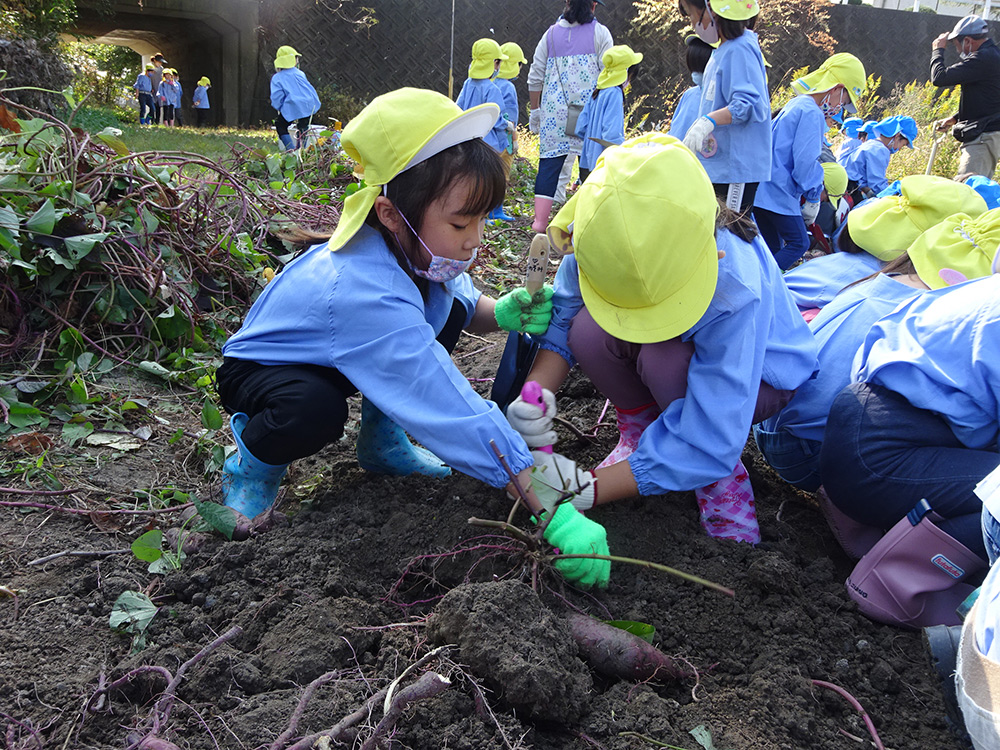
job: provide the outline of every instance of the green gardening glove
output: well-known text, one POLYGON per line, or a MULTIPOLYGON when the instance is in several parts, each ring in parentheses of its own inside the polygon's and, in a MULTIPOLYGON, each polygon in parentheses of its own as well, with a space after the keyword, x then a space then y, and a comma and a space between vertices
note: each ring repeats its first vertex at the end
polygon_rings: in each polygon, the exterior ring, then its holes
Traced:
POLYGON ((519 331, 535 335, 543 334, 548 327, 552 312, 552 304, 553 286, 545 285, 532 296, 523 286, 502 296, 496 301, 494 314, 500 329, 508 331, 519 331))
MULTIPOLYGON (((544 537, 553 547, 557 547, 563 554, 590 554, 609 555, 606 531, 603 526, 585 517, 567 501, 557 506, 554 514, 544 532, 544 537)), ((554 564, 559 573, 567 580, 586 588, 596 585, 601 588, 606 587, 610 577, 610 561, 580 558, 556 560, 554 564)))

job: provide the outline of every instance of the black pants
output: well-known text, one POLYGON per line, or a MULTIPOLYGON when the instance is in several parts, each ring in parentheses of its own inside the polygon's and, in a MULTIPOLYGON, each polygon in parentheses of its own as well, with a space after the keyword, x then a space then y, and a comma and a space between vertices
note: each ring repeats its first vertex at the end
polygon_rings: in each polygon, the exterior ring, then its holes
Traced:
MULTIPOLYGON (((341 438, 349 414, 347 399, 357 393, 357 389, 339 370, 315 365, 263 365, 256 362, 226 357, 216 374, 217 388, 222 403, 227 413, 245 412, 250 418, 242 436, 245 446, 254 457, 268 464, 281 465, 316 453, 326 445, 341 438)), ((450 316, 436 340, 451 353, 457 343, 467 314, 466 306, 455 300, 450 316)))
MULTIPOLYGON (((285 120, 279 112, 274 122, 277 135, 279 136, 288 134, 288 128, 290 121, 285 120)), ((311 116, 299 118, 296 122, 295 120, 298 131, 300 137, 304 137, 311 123, 311 116)))
POLYGON ((210 109, 198 108, 195 109, 196 117, 196 127, 201 128, 210 125, 210 109))

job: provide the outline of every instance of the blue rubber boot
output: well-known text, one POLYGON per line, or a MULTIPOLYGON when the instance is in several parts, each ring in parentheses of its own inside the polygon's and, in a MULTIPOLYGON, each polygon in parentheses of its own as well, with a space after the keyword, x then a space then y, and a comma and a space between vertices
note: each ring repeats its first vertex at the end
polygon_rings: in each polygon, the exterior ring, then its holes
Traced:
POLYGON ((294 141, 291 135, 287 133, 279 136, 279 140, 283 146, 284 150, 288 151, 295 150, 296 146, 294 141))
POLYGON ((237 413, 231 416, 230 425, 238 449, 226 461, 223 468, 222 493, 224 505, 237 511, 251 519, 269 509, 276 499, 279 487, 288 465, 272 465, 264 463, 252 455, 247 449, 242 439, 242 434, 249 420, 248 414, 237 413))
POLYGON ((506 213, 502 205, 499 205, 488 213, 488 219, 492 221, 498 221, 511 222, 515 220, 514 217, 506 213))
POLYGON ((359 464, 365 469, 374 473, 401 476, 416 474, 434 477, 444 477, 451 474, 451 469, 431 452, 411 443, 404 430, 384 414, 364 396, 362 402, 362 419, 356 448, 359 464))

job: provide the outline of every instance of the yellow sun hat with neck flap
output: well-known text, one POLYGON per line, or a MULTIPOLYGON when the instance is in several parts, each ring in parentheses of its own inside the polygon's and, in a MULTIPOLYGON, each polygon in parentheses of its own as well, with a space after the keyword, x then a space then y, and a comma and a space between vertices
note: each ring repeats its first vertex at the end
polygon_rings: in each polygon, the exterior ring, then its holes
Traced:
POLYGON ((842 84, 848 92, 850 103, 844 107, 851 114, 856 113, 859 102, 867 86, 867 76, 863 63, 855 56, 848 53, 837 53, 826 59, 818 69, 792 82, 791 87, 798 94, 814 94, 828 91, 837 85, 842 84))
POLYGON ((584 303, 597 324, 612 336, 633 343, 652 343, 671 339, 690 329, 705 313, 714 295, 718 274, 718 257, 715 239, 715 226, 718 204, 711 182, 696 156, 679 140, 661 133, 650 133, 605 150, 592 173, 554 218, 548 232, 554 247, 575 254, 579 268, 579 282, 584 303))
POLYGON ((474 42, 472 49, 472 60, 468 72, 469 77, 475 79, 485 79, 493 77, 496 60, 505 61, 509 56, 502 52, 499 43, 489 38, 483 38, 474 42))
POLYGON ((986 202, 972 187, 949 179, 932 175, 908 175, 900 180, 901 194, 877 199, 853 209, 848 215, 846 228, 851 238, 860 248, 883 261, 890 261, 899 256, 920 234, 953 214, 962 213, 974 218, 987 210, 986 202))
POLYGON ((284 45, 278 48, 274 62, 275 69, 286 69, 296 67, 298 59, 301 55, 292 47, 288 45, 284 45))
POLYGON ((517 77, 520 72, 520 64, 526 64, 527 62, 522 49, 516 42, 507 42, 500 47, 502 53, 506 55, 508 59, 502 60, 498 76, 498 78, 505 79, 512 79, 517 77))
POLYGON ((628 69, 642 61, 643 55, 634 51, 628 45, 615 45, 605 51, 602 57, 603 68, 598 77, 596 88, 601 89, 609 88, 623 84, 628 78, 628 69))
POLYGON ((366 185, 346 198, 340 220, 329 242, 329 247, 333 252, 344 246, 360 229, 384 186, 399 174, 457 144, 485 136, 493 126, 500 114, 499 107, 489 102, 464 111, 448 97, 433 91, 414 88, 404 88, 376 97, 342 131, 341 144, 345 152, 358 166, 355 172, 363 175, 366 185))
POLYGON ((994 266, 998 257, 997 249, 1000 244, 1000 208, 987 211, 974 218, 962 213, 952 215, 922 233, 906 251, 920 279, 932 289, 941 289, 966 280, 988 276, 994 272, 994 266))

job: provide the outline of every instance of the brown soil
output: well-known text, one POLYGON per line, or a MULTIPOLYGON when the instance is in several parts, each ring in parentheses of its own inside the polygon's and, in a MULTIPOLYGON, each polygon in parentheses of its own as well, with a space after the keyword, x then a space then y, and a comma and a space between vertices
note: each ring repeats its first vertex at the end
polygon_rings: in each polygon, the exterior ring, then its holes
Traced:
MULTIPOLYGON (((385 748, 600 748, 627 750, 669 745, 696 750, 702 745, 688 732, 704 725, 718 750, 835 750, 872 747, 861 717, 837 694, 810 684, 815 678, 843 686, 868 710, 886 748, 956 750, 963 747, 946 725, 941 692, 918 635, 876 624, 859 615, 843 588, 852 564, 837 546, 811 499, 782 485, 749 447, 745 456, 756 491, 763 541, 757 548, 704 536, 691 493, 642 498, 597 510, 591 516, 607 527, 612 552, 673 566, 733 588, 734 599, 649 569, 615 563, 609 589, 590 595, 565 588, 551 572, 543 572, 536 594, 524 559, 495 554, 513 542, 468 525, 469 517, 505 520, 511 505, 504 495, 462 475, 443 480, 373 476, 356 467, 350 428, 343 441, 294 466, 287 485, 289 524, 240 543, 211 538, 174 573, 156 577, 129 553, 96 558, 66 556, 38 566, 28 562, 62 550, 125 549, 142 530, 144 522, 21 508, 0 508, 0 583, 18 595, 0 599, 0 736, 6 748, 123 748, 165 687, 164 677, 147 672, 83 711, 96 688, 140 665, 157 665, 171 672, 235 624, 244 631, 192 668, 178 686, 173 711, 158 735, 182 748, 267 748, 286 728, 307 683, 338 669, 338 676, 315 691, 294 734, 298 737, 330 728, 353 712, 437 643, 457 643, 424 665, 451 678, 448 690, 411 706, 383 738, 385 748), (571 606, 603 618, 642 621, 656 626, 654 642, 663 652, 683 657, 698 670, 698 680, 632 685, 595 676, 579 658, 560 614, 571 606), (107 626, 112 603, 124 590, 148 591, 160 609, 149 626, 147 648, 131 655, 130 637, 107 626), (392 588, 414 557, 444 554, 462 542, 473 550, 416 562, 398 587, 392 588)), ((170 427, 134 454, 88 449, 90 463, 61 466, 67 483, 75 470, 94 491, 66 498, 4 497, 95 508, 151 483, 177 459, 170 427)), ((593 428, 604 402, 584 378, 574 376, 560 394, 560 413, 586 432, 593 428)), ((491 376, 501 344, 464 337, 455 356, 472 379, 491 376)), ((602 427, 597 441, 579 441, 563 429, 560 450, 591 465, 613 447, 613 429, 602 427)), ((345 747, 362 745, 383 715, 381 699, 344 739, 345 747)))

